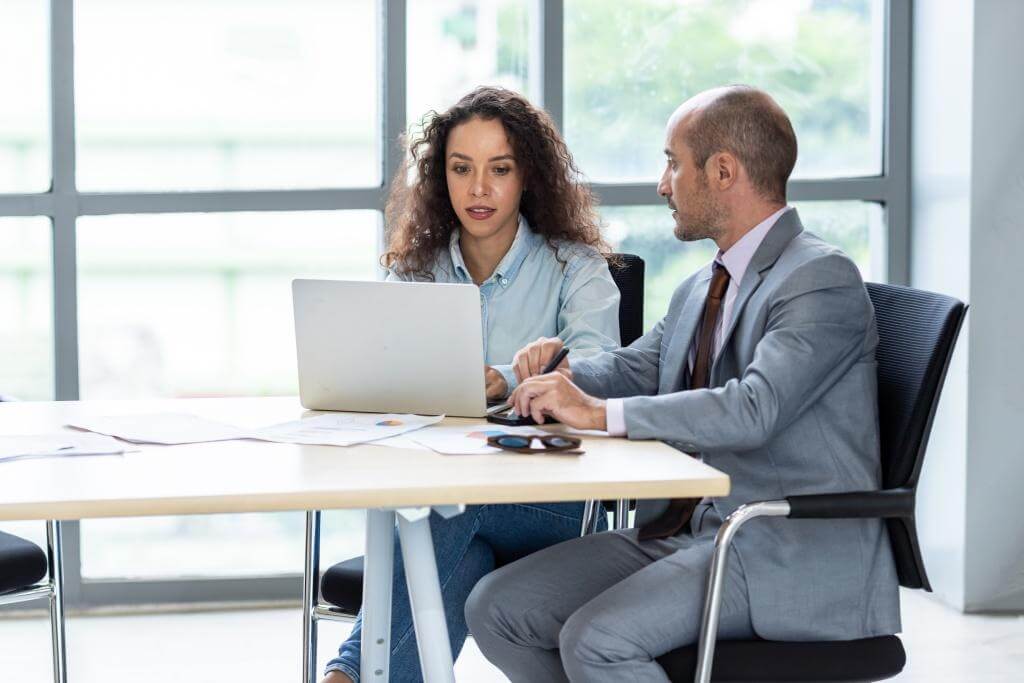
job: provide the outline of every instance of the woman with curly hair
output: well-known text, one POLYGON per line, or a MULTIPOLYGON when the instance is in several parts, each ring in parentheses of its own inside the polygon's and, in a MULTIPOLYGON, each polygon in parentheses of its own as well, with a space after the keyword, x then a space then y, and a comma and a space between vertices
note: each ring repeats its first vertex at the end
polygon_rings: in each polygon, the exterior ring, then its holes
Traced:
MULTIPOLYGON (((480 287, 487 397, 504 398, 522 379, 539 372, 535 359, 514 356, 517 350, 539 337, 559 336, 574 357, 618 347, 618 292, 604 258, 610 250, 601 235, 591 193, 580 182, 571 155, 549 116, 512 91, 480 86, 445 112, 433 116, 408 151, 416 172, 410 183, 407 168, 395 176, 386 210, 390 246, 382 259, 391 279, 476 284, 480 287)), ((430 522, 453 656, 457 657, 468 633, 463 608, 474 584, 494 568, 551 545, 579 535, 584 503, 469 505, 464 513, 447 520, 432 512, 430 522)), ((390 677, 397 682, 422 680, 402 560, 396 539, 392 617, 390 677)), ((350 636, 330 662, 323 683, 359 681, 361 614, 350 636)))

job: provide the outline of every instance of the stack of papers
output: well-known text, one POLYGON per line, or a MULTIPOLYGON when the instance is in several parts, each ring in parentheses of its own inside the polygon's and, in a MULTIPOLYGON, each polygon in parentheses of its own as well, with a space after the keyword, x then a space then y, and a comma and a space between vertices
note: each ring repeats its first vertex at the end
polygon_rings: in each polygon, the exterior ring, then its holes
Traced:
POLYGON ((239 439, 248 437, 246 431, 230 425, 188 414, 169 413, 161 414, 90 417, 71 423, 70 426, 104 435, 115 436, 125 441, 137 443, 171 445, 239 439))
POLYGON ((329 413, 323 415, 250 430, 188 414, 153 414, 86 418, 73 422, 71 426, 137 443, 146 443, 170 445, 241 439, 253 439, 281 443, 345 446, 376 441, 404 434, 440 422, 445 416, 351 413, 329 413))
POLYGON ((0 436, 0 463, 26 459, 56 457, 65 457, 107 455, 122 455, 125 451, 125 445, 115 439, 100 434, 77 434, 69 432, 55 434, 12 436, 0 436))
POLYGON ((345 446, 382 440, 415 431, 440 422, 445 416, 429 416, 386 414, 342 413, 330 413, 314 417, 280 424, 252 432, 248 438, 284 443, 345 446))
POLYGON ((521 427, 496 425, 492 423, 481 422, 476 424, 453 426, 435 426, 411 434, 407 438, 440 454, 457 455, 492 454, 501 452, 501 450, 487 445, 487 437, 503 434, 516 434, 529 435, 538 433, 536 428, 528 426, 521 427))

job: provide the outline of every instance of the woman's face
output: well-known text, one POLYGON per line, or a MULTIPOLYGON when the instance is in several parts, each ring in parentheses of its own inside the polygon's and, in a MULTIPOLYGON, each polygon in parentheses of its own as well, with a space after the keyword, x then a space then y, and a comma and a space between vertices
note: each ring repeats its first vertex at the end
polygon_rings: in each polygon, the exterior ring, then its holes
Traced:
POLYGON ((523 178, 504 128, 500 120, 486 120, 474 117, 453 128, 449 134, 445 152, 447 186, 451 203, 464 231, 477 238, 487 238, 517 230, 520 199, 523 189, 523 178))

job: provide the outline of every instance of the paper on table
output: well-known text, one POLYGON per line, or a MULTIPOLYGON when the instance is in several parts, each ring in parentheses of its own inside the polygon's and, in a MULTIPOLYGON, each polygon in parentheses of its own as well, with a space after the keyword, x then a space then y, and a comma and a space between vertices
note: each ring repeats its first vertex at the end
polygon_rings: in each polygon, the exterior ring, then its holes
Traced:
POLYGON ((69 432, 51 434, 11 436, 0 436, 0 463, 31 458, 66 457, 102 455, 122 455, 125 451, 125 444, 108 436, 97 434, 77 434, 69 432))
POLYGON ((505 434, 533 434, 537 432, 535 427, 498 426, 492 423, 480 422, 482 423, 453 426, 432 426, 411 434, 408 438, 441 454, 457 455, 489 454, 502 452, 501 450, 487 445, 487 438, 494 435, 505 434))
POLYGON ((430 449, 418 443, 406 435, 400 435, 377 440, 369 443, 376 446, 407 449, 416 450, 425 450, 429 451, 430 449))
POLYGON ((402 414, 329 413, 320 416, 284 423, 257 430, 249 434, 249 438, 285 443, 345 446, 376 441, 404 434, 440 422, 445 416, 426 416, 402 414))
POLYGON ((73 422, 72 426, 138 443, 152 443, 170 445, 240 439, 253 439, 282 443, 346 446, 394 437, 441 421, 444 416, 430 416, 358 413, 330 413, 253 430, 249 430, 188 414, 162 414, 132 415, 87 418, 73 422))
POLYGON ((230 425, 183 413, 150 414, 88 417, 72 422, 70 426, 112 436, 135 443, 148 443, 170 445, 218 441, 245 438, 249 435, 246 431, 230 425))

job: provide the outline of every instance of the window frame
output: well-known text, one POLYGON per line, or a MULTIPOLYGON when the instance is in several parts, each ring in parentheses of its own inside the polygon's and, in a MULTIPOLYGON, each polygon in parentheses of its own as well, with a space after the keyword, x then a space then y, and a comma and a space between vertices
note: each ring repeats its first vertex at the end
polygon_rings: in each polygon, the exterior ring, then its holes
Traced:
MULTIPOLYGON (((397 141, 406 128, 406 67, 407 0, 378 0, 378 96, 382 119, 379 139, 382 182, 378 186, 305 190, 79 193, 75 184, 74 0, 50 0, 50 77, 52 185, 47 192, 32 194, 0 194, 0 216, 44 216, 52 221, 54 397, 58 400, 79 399, 76 222, 79 216, 122 214, 369 209, 383 211, 388 183, 400 166, 402 151, 397 141)), ((879 176, 793 180, 787 186, 791 201, 860 200, 882 204, 887 236, 887 281, 902 284, 909 282, 910 198, 909 194, 911 25, 912 0, 885 0, 880 22, 883 53, 882 170, 879 176)), ((65 590, 69 607, 85 608, 112 605, 140 605, 184 603, 296 603, 301 593, 300 574, 258 577, 145 580, 83 580, 81 573, 81 538, 79 521, 70 521, 64 526, 65 590)), ((540 76, 541 102, 560 129, 564 118, 564 0, 536 0, 531 17, 537 22, 531 33, 533 61, 540 76)), ((604 206, 661 205, 654 182, 638 183, 593 183, 593 189, 604 206)), ((378 230, 378 252, 383 249, 383 232, 378 230)))

